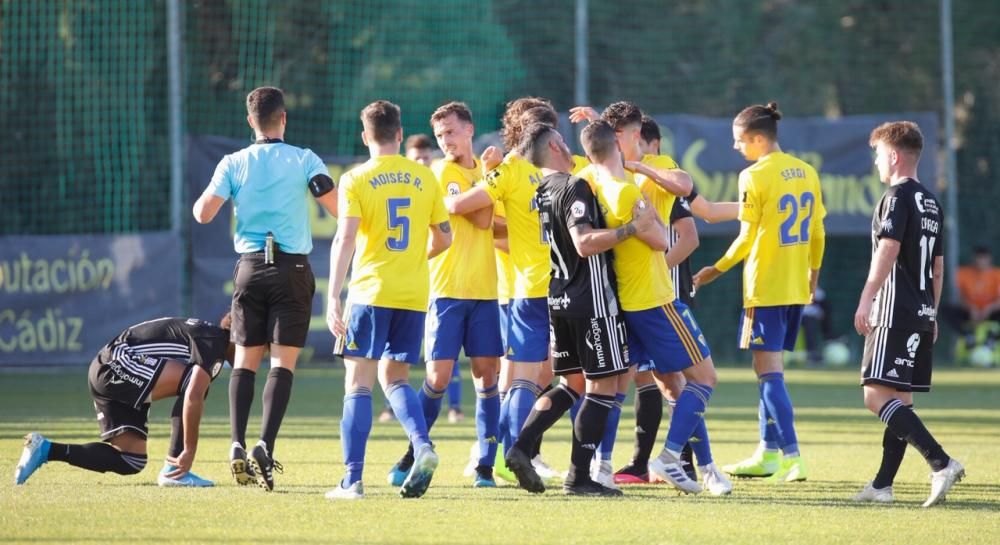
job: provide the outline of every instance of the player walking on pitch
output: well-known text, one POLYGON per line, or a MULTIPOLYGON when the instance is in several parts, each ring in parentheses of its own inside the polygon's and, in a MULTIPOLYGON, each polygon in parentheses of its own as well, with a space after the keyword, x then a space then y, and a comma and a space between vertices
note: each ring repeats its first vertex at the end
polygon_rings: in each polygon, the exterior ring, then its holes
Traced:
POLYGON ((336 488, 325 494, 330 499, 361 499, 364 495, 362 479, 367 441, 373 424, 371 390, 377 378, 415 450, 414 463, 399 491, 403 497, 420 497, 426 492, 439 461, 431 445, 421 403, 408 381, 410 365, 418 364, 429 293, 428 259, 434 258, 451 245, 451 230, 439 186, 433 173, 428 168, 399 155, 402 132, 399 106, 381 99, 366 106, 361 113, 362 138, 372 158, 342 176, 338 196, 339 221, 337 234, 332 242, 327 321, 336 339, 335 353, 343 355, 346 369, 344 406, 341 423, 341 438, 347 472, 336 488), (353 268, 346 306, 339 297, 353 256, 353 268))
POLYGON ((794 425, 792 403, 785 385, 783 371, 783 350, 792 350, 797 338, 803 306, 809 303, 815 290, 825 246, 823 220, 825 213, 818 175, 810 165, 782 151, 778 141, 777 121, 782 119, 775 102, 751 106, 742 110, 733 122, 734 148, 754 164, 740 172, 739 181, 741 231, 725 255, 712 266, 705 267, 694 276, 695 288, 699 289, 745 259, 743 279, 744 306, 739 329, 739 348, 751 350, 760 393, 759 413, 761 440, 758 451, 748 460, 722 467, 724 471, 736 476, 769 477, 775 481, 801 481, 806 479, 806 469, 800 453, 794 425), (779 459, 778 448, 785 456, 779 459))
POLYGON ((872 130, 870 142, 876 153, 875 162, 881 181, 888 185, 873 214, 872 227, 872 262, 854 319, 856 331, 865 337, 862 377, 865 406, 885 423, 881 466, 876 476, 854 499, 858 501, 893 502, 892 484, 908 443, 920 452, 932 469, 930 495, 922 506, 930 507, 942 501, 953 485, 965 476, 963 464, 947 455, 913 410, 913 392, 929 392, 931 383, 933 346, 938 334, 937 316, 943 283, 943 218, 940 205, 932 192, 917 180, 917 167, 923 145, 923 137, 916 123, 902 121, 886 123, 872 130))

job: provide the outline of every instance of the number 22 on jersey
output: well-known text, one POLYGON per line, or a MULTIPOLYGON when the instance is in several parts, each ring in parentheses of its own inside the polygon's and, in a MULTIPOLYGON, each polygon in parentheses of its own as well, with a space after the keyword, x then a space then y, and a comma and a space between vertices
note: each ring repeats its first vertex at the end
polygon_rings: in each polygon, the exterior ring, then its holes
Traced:
POLYGON ((807 244, 809 240, 810 221, 815 207, 815 198, 812 192, 807 191, 798 196, 793 193, 787 193, 781 196, 778 203, 779 212, 789 214, 781 224, 780 229, 780 244, 783 246, 799 244, 807 244))

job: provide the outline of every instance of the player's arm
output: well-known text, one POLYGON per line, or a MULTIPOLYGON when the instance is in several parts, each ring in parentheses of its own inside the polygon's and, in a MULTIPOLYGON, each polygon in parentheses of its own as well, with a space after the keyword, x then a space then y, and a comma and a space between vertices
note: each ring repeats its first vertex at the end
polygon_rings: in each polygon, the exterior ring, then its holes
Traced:
POLYGON ((336 235, 331 243, 330 262, 330 274, 328 286, 328 306, 327 319, 328 327, 334 335, 339 336, 346 334, 346 327, 342 319, 343 311, 340 296, 349 266, 355 251, 357 234, 361 221, 361 217, 339 217, 336 235))
POLYGON ((696 216, 709 223, 715 223, 725 221, 729 221, 738 219, 739 209, 739 202, 716 202, 710 201, 692 189, 691 194, 688 198, 691 207, 692 213, 696 216))
POLYGON ((196 221, 201 224, 206 224, 212 221, 228 198, 232 195, 232 188, 229 177, 229 156, 225 156, 217 165, 210 182, 202 194, 196 201, 193 207, 192 212, 196 221))
POLYGON ((658 252, 666 252, 669 248, 669 241, 668 232, 665 224, 649 202, 640 194, 639 199, 634 206, 633 211, 633 219, 634 217, 634 210, 638 207, 644 207, 654 212, 649 215, 652 216, 652 223, 650 227, 637 232, 636 236, 652 249, 658 252))
POLYGON ((672 222, 671 226, 678 234, 678 240, 670 247, 665 256, 669 268, 673 268, 687 259, 700 244, 699 236, 695 222, 692 217, 685 217, 672 222))
POLYGON ((588 123, 596 121, 602 118, 594 108, 587 106, 577 106, 570 109, 570 121, 575 124, 585 121, 588 123))
POLYGON ((825 228, 821 217, 818 221, 814 220, 811 228, 810 239, 810 273, 809 277, 810 295, 811 300, 815 296, 821 266, 825 251, 825 228))
MULTIPOLYGON (((495 240, 502 240, 506 242, 508 235, 508 229, 505 217, 501 216, 494 216, 493 221, 493 236, 495 240)), ((509 252, 509 248, 503 251, 509 252)))
POLYGON ((321 173, 313 176, 309 181, 308 185, 311 193, 320 205, 332 216, 337 217, 337 201, 338 197, 335 185, 332 179, 326 174, 321 173))
POLYGON ((488 192, 482 186, 477 186, 459 195, 449 196, 444 199, 446 208, 449 214, 456 215, 465 215, 478 210, 489 208, 492 215, 492 210, 493 200, 488 192))
POLYGON ((868 335, 872 328, 869 320, 874 298, 890 273, 899 254, 901 245, 900 241, 884 237, 879 239, 877 247, 872 259, 868 276, 862 291, 858 307, 855 314, 854 321, 856 331, 863 336, 868 335))
POLYGON ((184 396, 182 415, 184 438, 184 449, 176 458, 167 457, 168 462, 176 468, 167 474, 167 478, 177 478, 182 476, 191 469, 197 452, 200 424, 203 414, 206 395, 212 378, 205 369, 200 366, 196 365, 192 367, 190 376, 184 396))
POLYGON ((693 188, 693 183, 689 174, 681 169, 656 169, 639 161, 625 161, 625 168, 635 173, 644 175, 652 180, 658 185, 670 193, 677 196, 684 197, 689 196, 693 188))
POLYGON ((582 257, 588 257, 609 250, 619 243, 642 232, 656 228, 655 217, 656 213, 652 206, 648 206, 643 200, 638 200, 633 208, 631 221, 614 229, 596 229, 589 223, 581 223, 570 226, 569 231, 576 251, 582 257))
POLYGON ((452 235, 450 223, 446 221, 436 225, 432 225, 429 227, 431 235, 427 255, 430 260, 449 248, 452 242, 452 235))

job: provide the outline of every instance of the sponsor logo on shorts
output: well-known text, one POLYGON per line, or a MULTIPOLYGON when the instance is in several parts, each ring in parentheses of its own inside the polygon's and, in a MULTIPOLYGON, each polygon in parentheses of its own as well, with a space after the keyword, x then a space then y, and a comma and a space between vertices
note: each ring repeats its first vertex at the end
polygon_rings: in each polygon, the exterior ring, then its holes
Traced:
POLYGON ((758 345, 762 345, 764 344, 764 340, 762 336, 751 336, 751 344, 758 345))
POLYGON ((565 358, 569 357, 569 352, 567 351, 554 351, 552 354, 553 358, 565 358))
POLYGON ((915 358, 920 342, 920 333, 913 333, 909 338, 906 344, 906 348, 911 358, 915 358))
POLYGON ((216 361, 213 366, 211 372, 211 378, 213 379, 217 377, 221 371, 223 365, 223 361, 216 361))
POLYGON ((358 346, 354 341, 350 341, 347 345, 347 349, 350 350, 358 350, 358 346))
POLYGON ((905 366, 911 368, 914 366, 914 360, 897 357, 894 361, 895 365, 900 366, 905 366))
POLYGON ((920 309, 917 314, 918 317, 922 317, 925 316, 930 317, 932 321, 936 316, 936 311, 931 305, 922 304, 920 309))
POLYGON ((129 373, 116 361, 112 361, 108 363, 108 365, 115 376, 118 380, 116 382, 115 378, 109 377, 108 384, 117 385, 127 382, 133 384, 141 388, 145 386, 146 382, 144 378, 135 376, 129 373))
POLYGON ((585 337, 585 341, 587 345, 595 354, 598 368, 602 368, 606 367, 601 325, 599 318, 592 317, 590 320, 590 328, 585 337))
POLYGON ((887 377, 892 378, 899 378, 899 376, 895 369, 890 369, 886 374, 887 377))

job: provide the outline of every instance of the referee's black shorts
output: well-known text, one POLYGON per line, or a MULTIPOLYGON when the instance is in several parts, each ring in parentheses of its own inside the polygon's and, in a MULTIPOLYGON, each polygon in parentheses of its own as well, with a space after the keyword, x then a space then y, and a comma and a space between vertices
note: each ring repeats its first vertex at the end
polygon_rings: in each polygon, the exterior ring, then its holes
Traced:
POLYGON ((264 253, 241 254, 234 272, 234 288, 231 312, 232 320, 231 341, 240 346, 259 346, 271 343, 302 348, 305 344, 312 312, 312 300, 315 290, 315 280, 306 255, 275 252, 274 264, 264 264, 264 253))
POLYGON ((605 317, 580 317, 550 316, 550 323, 552 338, 553 371, 555 375, 560 376, 582 372, 587 379, 597 379, 622 374, 628 371, 629 360, 624 323, 615 316, 605 317))

